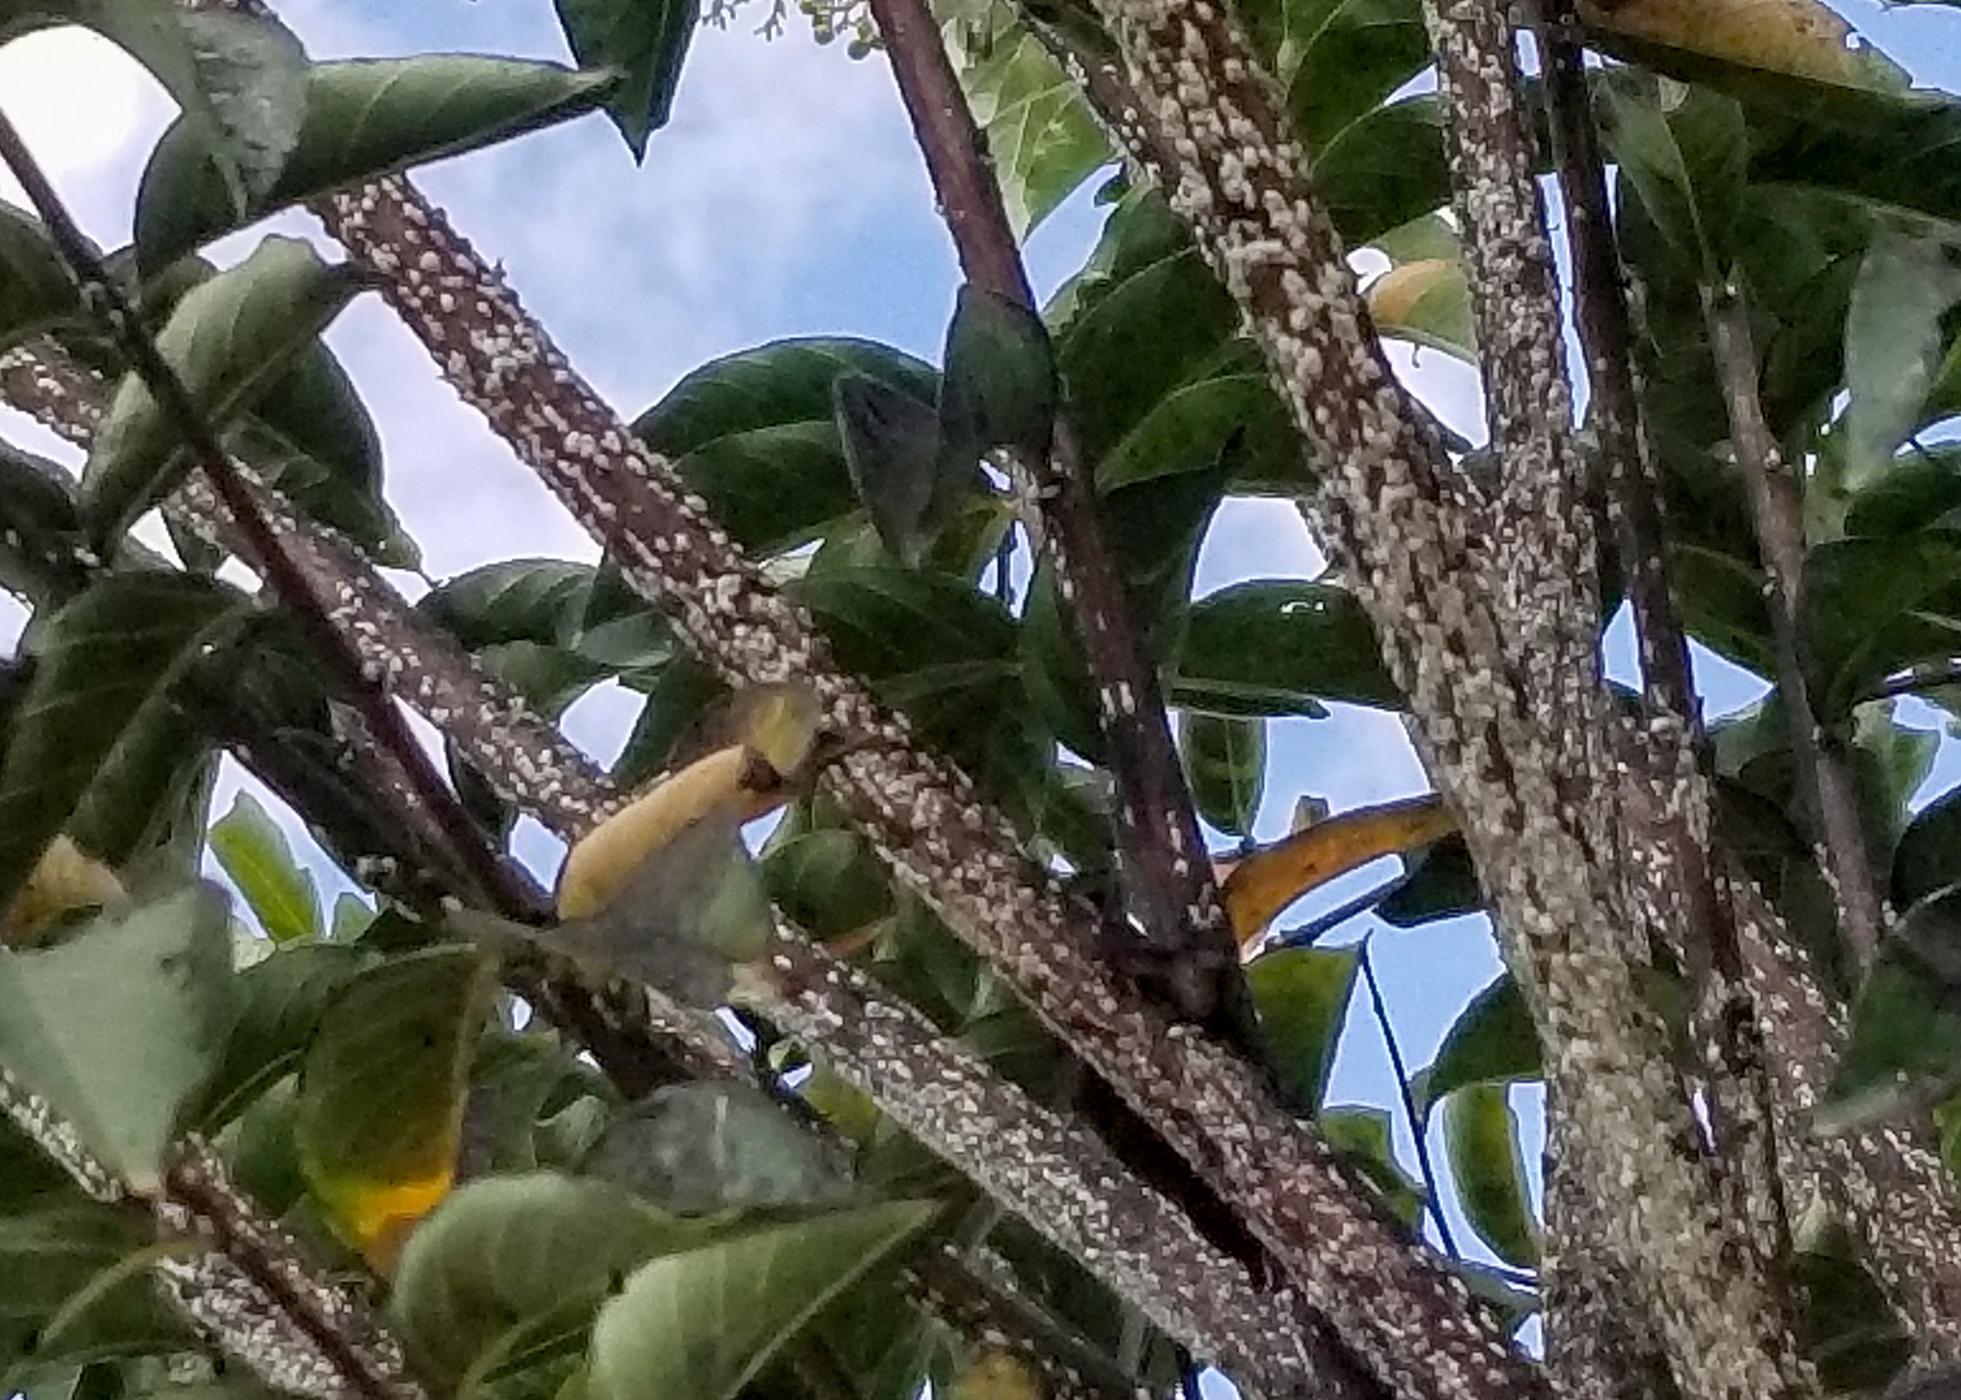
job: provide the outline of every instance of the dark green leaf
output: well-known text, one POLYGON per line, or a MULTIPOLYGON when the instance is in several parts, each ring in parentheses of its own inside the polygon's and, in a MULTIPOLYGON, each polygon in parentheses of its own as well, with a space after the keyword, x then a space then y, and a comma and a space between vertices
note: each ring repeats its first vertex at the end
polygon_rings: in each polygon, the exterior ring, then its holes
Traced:
POLYGON ((1384 233, 1439 208, 1449 200, 1449 178, 1442 145, 1443 116, 1436 97, 1427 95, 1408 98, 1374 109, 1341 130, 1313 160, 1314 180, 1345 243, 1352 245, 1370 242, 1384 233))
POLYGON ((1885 1389, 1912 1355, 1912 1344, 1880 1285, 1862 1265, 1842 1252, 1805 1249, 1794 1252, 1794 1272, 1804 1306, 1808 1353, 1828 1388, 1835 1392, 1877 1393, 1885 1389))
POLYGON ((1605 97, 1605 137, 1608 150, 1672 252, 1680 275, 1711 282, 1726 275, 1736 251, 1734 235, 1744 204, 1748 144, 1742 112, 1733 101, 1698 88, 1659 97, 1652 78, 1623 69, 1599 85, 1605 97))
POLYGON ((20 1213, 0 1216, 0 1382, 14 1392, 29 1365, 77 1364, 101 1358, 164 1353, 188 1346, 188 1339, 165 1311, 146 1271, 133 1270, 50 1335, 46 1330, 84 1290, 103 1281, 148 1241, 129 1217, 99 1204, 49 1201, 20 1213))
POLYGON ((0 897, 11 897, 52 837, 62 828, 132 726, 141 723, 148 707, 210 643, 242 614, 243 600, 225 586, 186 576, 128 574, 97 582, 52 616, 35 633, 37 660, 16 714, 0 770, 0 897))
POLYGON ((1231 836, 1249 835, 1263 795, 1266 767, 1266 723, 1263 719, 1216 716, 1197 711, 1183 711, 1179 717, 1180 755, 1195 806, 1200 816, 1217 829, 1231 836))
POLYGON ((120 914, 100 916, 79 935, 51 949, 0 955, 0 998, 9 1010, 0 1021, 0 1063, 70 1120, 97 1155, 139 1192, 156 1189, 165 1155, 193 1098, 216 1065, 231 1014, 229 936, 223 899, 208 886, 194 886, 120 914))
POLYGON ((1373 908, 1376 916, 1393 926, 1406 929, 1426 922, 1466 915, 1484 909, 1484 895, 1466 844, 1458 835, 1437 842, 1419 857, 1406 880, 1373 908))
POLYGON ((644 159, 647 136, 667 123, 685 55, 701 12, 695 0, 556 0, 558 14, 573 55, 581 66, 588 69, 613 68, 620 71, 620 82, 607 100, 606 109, 637 160, 644 159))
POLYGON ((1003 296, 970 283, 962 285, 947 336, 939 408, 941 473, 952 478, 964 475, 986 450, 1007 446, 1032 462, 1047 459, 1059 394, 1054 353, 1039 316, 1003 296))
POLYGON ((821 940, 835 939, 863 929, 893 912, 893 898, 884 870, 859 836, 837 828, 802 832, 781 843, 773 842, 762 863, 771 899, 795 925, 821 940))
POLYGON ((62 258, 36 218, 0 200, 0 349, 8 348, 45 331, 80 312, 81 305, 76 286, 62 258))
POLYGON ((1961 788, 1952 788, 1927 805, 1911 820, 1896 848, 1891 873, 1890 899, 1896 909, 1909 909, 1923 899, 1961 884, 1961 788))
POLYGON ((1281 0, 1277 5, 1269 2, 1253 7, 1255 31, 1263 47, 1277 55, 1277 75, 1286 86, 1288 109, 1295 131, 1311 150, 1321 150, 1340 131, 1378 106, 1429 62, 1430 50, 1419 5, 1413 0, 1281 0))
POLYGON ((307 71, 304 118, 296 143, 274 181, 244 206, 230 201, 198 129, 180 122, 167 131, 154 150, 139 189, 135 225, 139 262, 146 272, 160 269, 196 247, 278 208, 416 164, 472 150, 581 114, 608 98, 617 78, 612 72, 584 73, 545 63, 465 55, 430 55, 405 59, 364 60, 315 64, 307 71))
POLYGON ((441 1377, 462 1377, 495 1349, 510 1349, 521 1340, 541 1341, 554 1332, 580 1332, 624 1274, 646 1260, 699 1239, 702 1227, 675 1222, 612 1183, 539 1173, 489 1178, 462 1187, 414 1232, 402 1254, 389 1301, 390 1316, 419 1361, 441 1377))
POLYGON ((939 431, 935 408, 880 380, 856 373, 840 377, 834 386, 839 434, 855 491, 887 549, 907 567, 917 567, 931 541, 934 523, 930 514, 941 479, 938 459, 939 431))
POLYGON ((684 737, 726 691, 705 664, 684 653, 677 653, 658 673, 644 705, 612 770, 612 780, 622 788, 635 788, 674 764, 684 737))
POLYGON ((1358 959, 1355 949, 1302 948, 1273 951, 1253 960, 1245 974, 1260 1015, 1269 1057, 1289 1092, 1289 1100, 1317 1110, 1324 1097, 1356 977, 1358 959))
POLYGON ((699 1216, 730 1210, 834 1206, 850 1201, 855 1188, 818 1140, 754 1085, 695 1083, 663 1087, 613 1120, 580 1162, 581 1174, 616 1182, 677 1216, 699 1216))
POLYGON ((318 890, 312 874, 297 863, 281 828, 249 793, 239 792, 229 813, 211 827, 209 838, 214 855, 274 942, 282 943, 321 937, 323 929, 318 890))
POLYGON ((592 1400, 638 1400, 647 1377, 657 1376, 677 1394, 704 1400, 728 1400, 760 1372, 773 1355, 827 1304, 938 1214, 938 1205, 898 1201, 814 1217, 789 1225, 760 1229, 699 1248, 658 1257, 640 1268, 602 1310, 593 1328, 589 1385, 592 1400))
POLYGON ((1314 714, 1319 701, 1340 701, 1385 707, 1399 706, 1400 696, 1384 671, 1371 623, 1354 596, 1333 585, 1292 581, 1258 580, 1230 586, 1192 605, 1170 686, 1173 703, 1223 714, 1314 714))
POLYGON ((1835 1075, 1829 1101, 1818 1111, 1823 1128, 1854 1126, 1873 1113, 1886 1111, 1900 1095, 1922 1093, 1930 1085, 1950 1085, 1961 1065, 1961 894, 1949 889, 1914 905, 1884 940, 1853 1005, 1851 1035, 1835 1075))
POLYGON ((1447 1033, 1432 1064, 1423 1075, 1419 1106, 1425 1113, 1441 1099, 1462 1088, 1473 1085, 1536 1078, 1542 1073, 1539 1037, 1524 999, 1509 974, 1502 974, 1472 999, 1447 1033))
MULTIPOLYGON (((156 343, 208 423, 220 428, 276 384, 363 285, 363 277, 348 265, 329 266, 303 240, 269 237, 247 261, 200 284, 181 299, 156 343)), ((174 420, 133 372, 125 376, 96 435, 82 479, 82 511, 97 540, 111 541, 174 485, 176 473, 189 466, 174 420)))
POLYGON ((832 385, 844 374, 860 373, 895 387, 928 404, 937 401, 938 377, 926 364, 897 350, 869 341, 840 338, 809 338, 776 341, 709 362, 684 378, 656 404, 633 422, 633 433, 653 449, 677 460, 728 434, 790 424, 830 421, 833 415, 832 385))
POLYGON ((0 442, 0 585, 40 606, 61 604, 85 584, 89 571, 81 556, 87 551, 78 511, 74 478, 51 461, 0 442))
POLYGON ((1269 491, 1300 492, 1312 488, 1315 470, 1308 446, 1295 431, 1265 374, 1225 374, 1173 389, 1104 455, 1096 468, 1098 487, 1104 492, 1174 474, 1208 470, 1225 464, 1234 483, 1269 491))
POLYGON ((827 414, 823 420, 797 422, 727 433, 689 452, 676 464, 687 485, 704 498, 713 517, 748 550, 774 555, 804 544, 859 505, 838 425, 827 414))
POLYGON ((1452 1172, 1467 1220, 1501 1259, 1520 1268, 1536 1267, 1539 1257, 1539 1229, 1532 1214, 1516 1115, 1509 1106, 1507 1086, 1501 1083, 1478 1083, 1457 1089, 1444 1098, 1446 1135, 1452 1172))
POLYGON ((1847 534, 1857 536, 1899 536, 1923 529, 1961 529, 1961 449, 1945 444, 1924 448, 1910 448, 1885 467, 1871 485, 1853 497, 1843 523, 1847 534))
POLYGON ((1945 534, 1925 533, 1894 539, 1849 539, 1816 546, 1807 555, 1798 608, 1798 627, 1815 711, 1828 722, 1843 717, 1867 690, 1892 673, 1924 660, 1951 657, 1961 632, 1961 538, 1945 534))
POLYGON ((347 981, 374 962, 373 955, 357 947, 322 944, 302 944, 281 948, 255 962, 234 978, 236 1014, 217 1070, 208 1085, 193 1123, 201 1132, 215 1132, 269 1085, 295 1071, 326 1007, 347 981))

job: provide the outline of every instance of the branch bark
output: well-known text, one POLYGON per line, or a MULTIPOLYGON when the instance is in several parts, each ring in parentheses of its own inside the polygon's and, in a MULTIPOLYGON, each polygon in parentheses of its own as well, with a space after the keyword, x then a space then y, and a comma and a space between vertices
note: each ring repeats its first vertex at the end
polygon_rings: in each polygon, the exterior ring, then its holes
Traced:
MULTIPOLYGON (((1146 930, 1184 967, 1173 985, 1190 989, 1185 1013, 1215 1026, 1255 1061, 1260 1057, 1257 1020, 1240 968, 1238 946, 1221 898, 1169 727, 1160 680, 1129 598, 1126 580, 1103 528, 1091 465, 1086 460, 1064 392, 1048 457, 1021 461, 1042 519, 1039 537, 1056 570, 1058 588, 1081 644, 1094 689, 1116 795, 1116 826, 1132 892, 1146 915, 1146 930)), ((932 16, 923 0, 869 0, 943 214, 968 281, 1035 314, 1038 310, 997 182, 985 156, 985 136, 974 119, 932 16)))

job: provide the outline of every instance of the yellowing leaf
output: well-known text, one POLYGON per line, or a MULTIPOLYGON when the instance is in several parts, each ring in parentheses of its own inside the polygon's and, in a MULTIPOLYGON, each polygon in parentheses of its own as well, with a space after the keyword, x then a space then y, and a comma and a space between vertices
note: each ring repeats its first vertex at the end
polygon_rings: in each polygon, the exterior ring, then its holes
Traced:
POLYGON ((1044 1400, 1045 1393, 1033 1369, 1022 1359, 1004 1348, 988 1347, 979 1351, 956 1376, 947 1393, 950 1400, 1044 1400))
POLYGON ((1404 853, 1431 843, 1455 830, 1454 819, 1438 798, 1429 797, 1352 811, 1311 825, 1233 864, 1225 876, 1223 893, 1235 933, 1242 947, 1258 937, 1281 910, 1310 890, 1377 857, 1404 853))
POLYGON ((454 1170, 443 1164, 424 1179, 385 1183, 357 1183, 333 1202, 337 1224, 355 1244, 369 1264, 384 1276, 391 1273, 402 1245, 412 1227, 446 1198, 454 1181, 454 1170))
POLYGON ((1872 54, 1850 47, 1853 29, 1822 0, 1581 0, 1581 13, 1585 22, 1612 33, 1764 69, 1850 86, 1873 87, 1877 68, 1872 54))
POLYGON ((821 710, 817 697, 807 684, 777 684, 748 687, 734 696, 731 709, 735 739, 760 755, 778 775, 787 777, 798 773, 809 757, 815 743, 821 720, 821 710))
POLYGON ((1475 352, 1475 332, 1464 266, 1456 258, 1423 258, 1396 265, 1371 284, 1365 294, 1371 317, 1379 329, 1468 358, 1475 352))
POLYGON ((80 849, 66 834, 56 836, 47 846, 26 882, 0 916, 0 944, 14 948, 30 946, 48 926, 65 913, 89 907, 117 907, 127 898, 124 886, 112 870, 80 849))
MULTIPOLYGON (((734 744, 711 753, 662 782, 596 827, 572 847, 560 871, 556 901, 560 920, 589 919, 605 909, 650 856, 696 822, 727 811, 736 812, 739 821, 750 820, 778 807, 787 798, 779 770, 761 753, 746 744, 734 744)), ((772 736, 782 750, 781 733, 772 736)))

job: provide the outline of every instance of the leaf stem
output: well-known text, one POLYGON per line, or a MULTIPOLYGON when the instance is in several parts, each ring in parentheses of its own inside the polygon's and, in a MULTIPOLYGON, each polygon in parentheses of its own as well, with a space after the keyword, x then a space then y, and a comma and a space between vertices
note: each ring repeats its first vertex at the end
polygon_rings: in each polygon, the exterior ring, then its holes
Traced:
POLYGON ((1461 1261, 1462 1257, 1442 1210, 1437 1177, 1427 1143, 1426 1118, 1418 1112, 1409 1075, 1372 962, 1370 933, 1360 942, 1358 961, 1396 1080, 1401 1103, 1410 1124, 1416 1157, 1424 1185, 1425 1198, 1444 1252, 1454 1261, 1461 1261))

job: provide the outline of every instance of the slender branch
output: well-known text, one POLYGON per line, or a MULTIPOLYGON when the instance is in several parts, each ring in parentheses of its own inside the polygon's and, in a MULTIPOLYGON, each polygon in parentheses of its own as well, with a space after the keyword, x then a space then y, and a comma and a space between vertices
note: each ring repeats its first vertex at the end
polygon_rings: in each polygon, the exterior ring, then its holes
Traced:
POLYGON ((249 487, 233 467, 216 434, 138 316, 101 263, 9 119, 0 112, 0 156, 22 186, 83 293, 84 301, 98 308, 100 317, 211 483, 264 570, 268 583, 305 630, 318 658, 335 674, 376 738, 389 748, 415 787, 420 804, 439 821, 483 888, 504 903, 516 903, 515 887, 502 859, 484 843, 474 823, 437 773, 386 694, 376 686, 332 622, 324 602, 313 594, 306 577, 261 515, 249 487))
POLYGON ((1940 663, 1921 665, 1906 673, 1892 677, 1865 691, 1858 697, 1859 703, 1919 695, 1926 691, 1961 682, 1961 658, 1951 658, 1940 663))
MULTIPOLYGON (((1079 637, 1095 694, 1116 791, 1116 827, 1130 882, 1152 938, 1187 965, 1202 961, 1210 976, 1178 978, 1177 986, 1196 986, 1204 1003, 1180 1009, 1216 1025, 1256 1059, 1260 1056, 1257 1023, 1240 969, 1238 946, 1218 890, 1169 726, 1158 672, 1129 598, 1127 583, 1102 522, 1093 476, 1065 395, 1048 456, 1020 461, 1041 514, 1041 538, 1057 572, 1059 589, 1079 637)), ((973 116, 933 17, 923 0, 870 0, 870 6, 967 280, 1036 314, 1038 309, 987 153, 986 137, 973 116)))
POLYGON ((1866 846, 1854 778, 1844 746, 1825 730, 1811 702, 1801 659, 1796 617, 1806 551, 1798 483, 1764 417, 1759 390, 1757 359, 1742 287, 1733 285, 1704 288, 1705 311, 1731 430, 1731 443, 1751 501, 1758 543, 1770 581, 1767 602, 1776 650, 1779 699, 1787 718, 1799 779, 1821 848, 1821 863, 1834 885, 1845 942, 1860 967, 1870 965, 1886 927, 1874 869, 1866 846))
POLYGON ((1285 930, 1271 942, 1270 948, 1275 950, 1311 946, 1335 928, 1373 909, 1409 883, 1410 877, 1406 874, 1397 876, 1302 924, 1285 930))
POLYGON ((1427 1143, 1426 1120, 1416 1105, 1409 1075, 1374 968, 1371 953, 1372 935, 1364 937, 1359 946, 1358 962, 1385 1045, 1397 1084, 1401 1104, 1410 1126, 1427 1205, 1436 1226, 1445 1253, 1454 1261, 1462 1258, 1442 1209, 1439 1182, 1427 1143))

